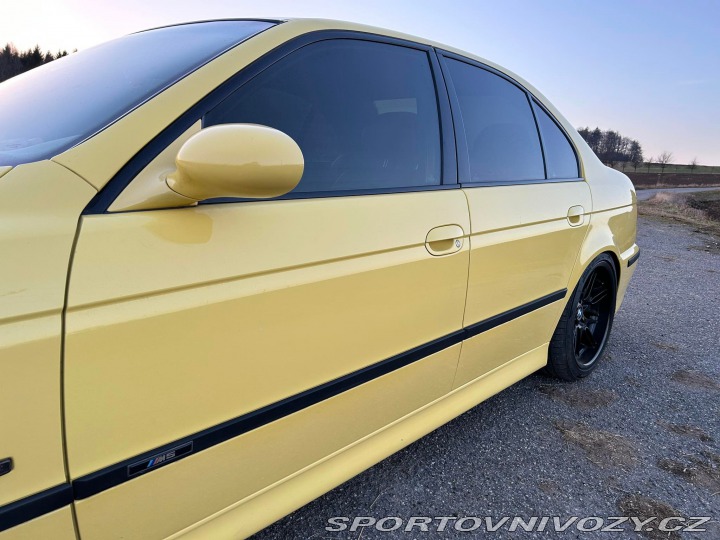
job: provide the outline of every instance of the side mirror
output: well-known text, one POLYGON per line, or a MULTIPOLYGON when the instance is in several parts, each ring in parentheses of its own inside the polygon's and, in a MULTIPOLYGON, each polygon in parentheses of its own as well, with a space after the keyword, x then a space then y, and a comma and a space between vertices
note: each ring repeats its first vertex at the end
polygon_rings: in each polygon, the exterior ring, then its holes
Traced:
POLYGON ((252 124, 224 124, 203 129, 188 139, 179 150, 176 159, 176 171, 166 177, 167 186, 180 195, 198 201, 220 197, 261 198, 276 197, 287 193, 296 187, 303 174, 304 162, 301 150, 291 137, 273 128, 252 124))

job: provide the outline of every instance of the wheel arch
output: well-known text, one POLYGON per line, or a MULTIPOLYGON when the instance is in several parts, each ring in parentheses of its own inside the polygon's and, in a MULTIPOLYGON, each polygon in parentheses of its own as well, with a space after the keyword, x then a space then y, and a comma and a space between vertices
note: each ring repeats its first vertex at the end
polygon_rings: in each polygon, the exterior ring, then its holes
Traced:
MULTIPOLYGON (((573 291, 579 282, 582 275, 592 263, 595 259, 604 254, 609 255, 612 260, 616 273, 618 288, 623 276, 621 251, 614 241, 612 232, 609 227, 596 224, 591 222, 588 232, 579 252, 577 260, 568 284, 568 290, 573 291)), ((615 308, 619 307, 619 301, 615 308)))

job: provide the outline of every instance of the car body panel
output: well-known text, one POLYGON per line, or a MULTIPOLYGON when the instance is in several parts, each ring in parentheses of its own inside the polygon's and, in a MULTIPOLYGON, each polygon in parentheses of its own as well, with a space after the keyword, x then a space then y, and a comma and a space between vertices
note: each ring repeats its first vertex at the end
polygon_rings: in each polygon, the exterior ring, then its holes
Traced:
POLYGON ((0 247, 5 255, 0 262, 0 379, 2 387, 0 394, 0 458, 13 457, 14 467, 11 473, 1 478, 0 506, 66 481, 63 452, 61 401, 61 373, 62 313, 68 269, 79 214, 95 193, 89 185, 68 170, 50 161, 44 161, 16 167, 0 179, 0 247))
POLYGON ((587 231, 589 219, 585 218, 584 225, 572 226, 567 221, 567 210, 574 205, 582 205, 589 212, 591 208, 590 192, 586 182, 573 182, 504 186, 464 189, 468 197, 472 223, 471 246, 471 268, 465 322, 466 326, 566 287, 581 244, 587 231))
POLYGON ((0 540, 37 540, 41 539, 64 540, 77 540, 71 506, 69 505, 33 519, 15 527, 0 532, 0 540))

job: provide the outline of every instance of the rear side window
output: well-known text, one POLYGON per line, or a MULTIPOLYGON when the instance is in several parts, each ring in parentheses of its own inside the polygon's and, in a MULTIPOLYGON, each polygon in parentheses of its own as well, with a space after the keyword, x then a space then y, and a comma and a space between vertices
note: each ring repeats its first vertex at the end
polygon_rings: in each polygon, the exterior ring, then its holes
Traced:
POLYGON ((565 134, 545 110, 536 103, 532 102, 534 107, 539 126, 541 132, 546 163, 547 174, 547 178, 552 179, 567 179, 579 177, 579 170, 576 155, 572 147, 565 134))
POLYGON ((416 49, 367 41, 343 39, 322 41, 308 45, 277 62, 244 85, 204 117, 204 126, 228 123, 254 123, 273 127, 291 136, 298 144, 304 154, 305 172, 295 192, 322 192, 440 185, 441 158, 439 117, 433 78, 427 53, 416 49))
POLYGON ((471 182, 510 182, 545 178, 543 159, 538 132, 529 101, 525 92, 509 81, 487 70, 457 60, 446 58, 447 64, 458 99, 468 147, 471 182))

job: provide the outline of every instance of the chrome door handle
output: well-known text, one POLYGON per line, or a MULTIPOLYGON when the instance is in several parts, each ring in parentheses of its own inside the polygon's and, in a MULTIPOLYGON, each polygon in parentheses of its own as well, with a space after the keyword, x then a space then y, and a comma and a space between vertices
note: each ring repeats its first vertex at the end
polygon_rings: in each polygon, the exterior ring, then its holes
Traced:
POLYGON ((567 214, 567 220, 570 226, 576 227, 582 225, 585 220, 585 211, 582 205, 577 205, 569 208, 567 214))
POLYGON ((425 244, 426 248, 431 255, 438 256, 449 254, 459 251, 462 247, 464 243, 464 236, 465 234, 461 226, 456 225, 444 225, 432 229, 427 233, 425 244))

